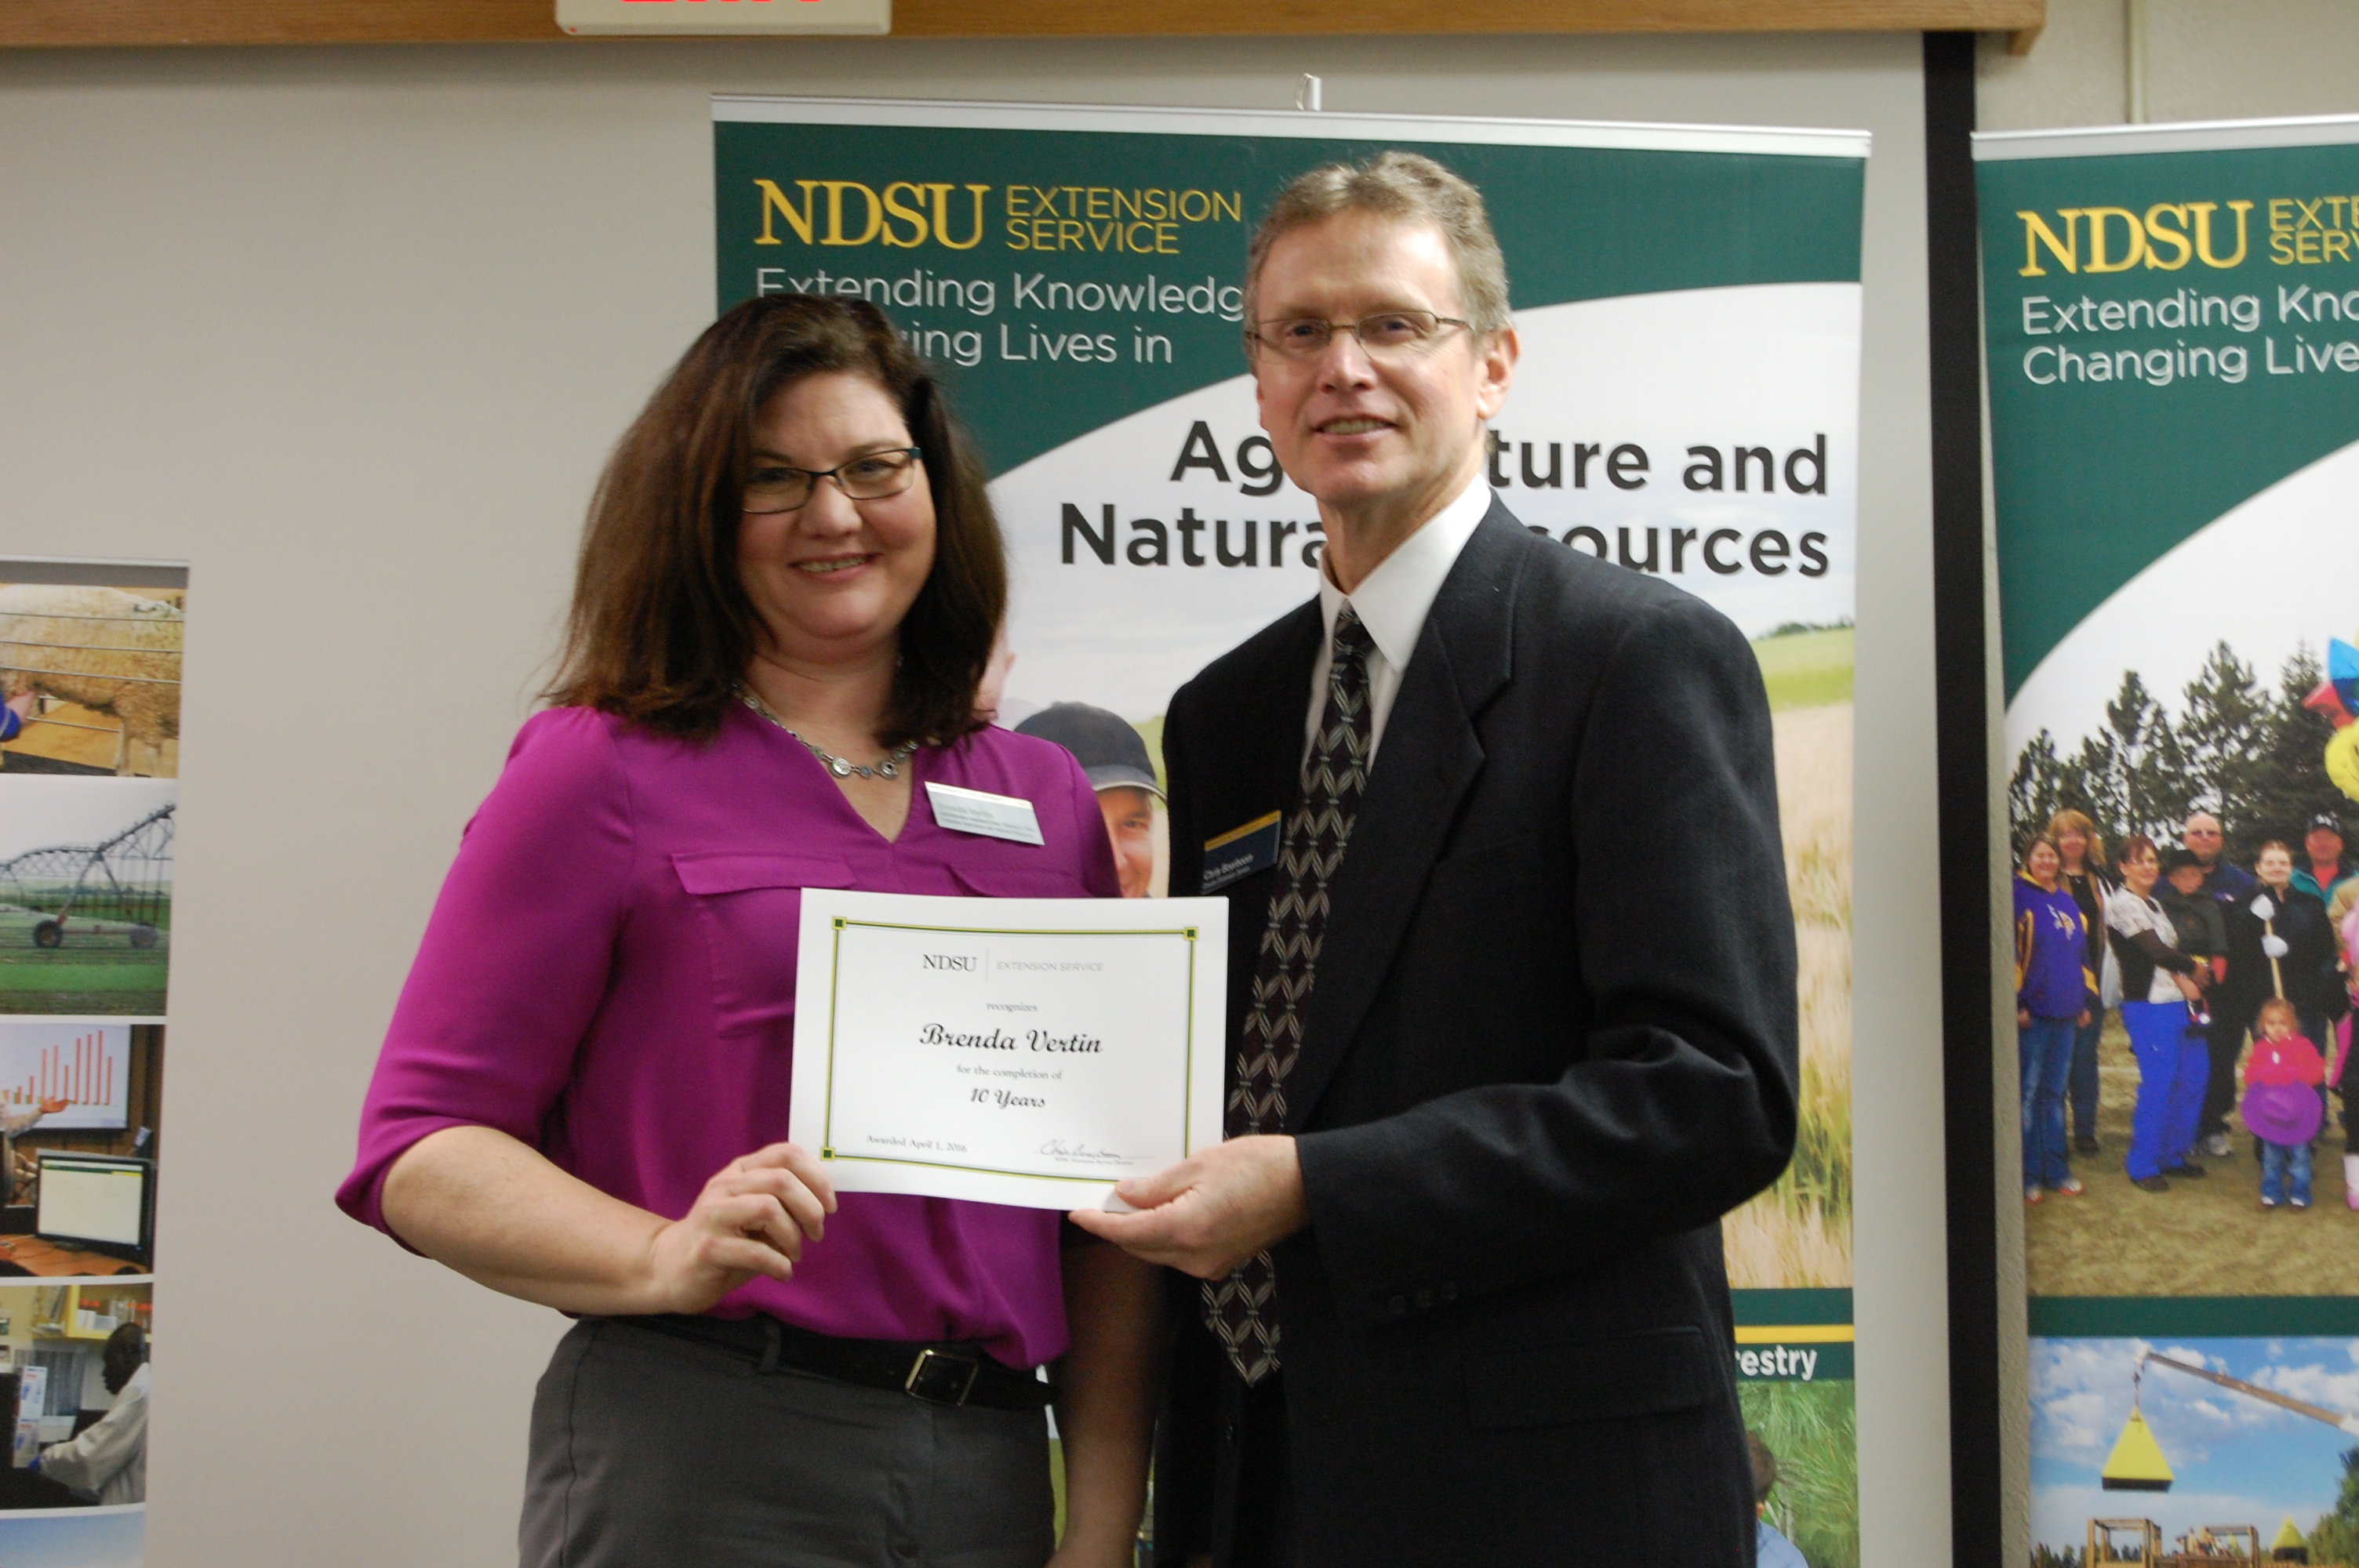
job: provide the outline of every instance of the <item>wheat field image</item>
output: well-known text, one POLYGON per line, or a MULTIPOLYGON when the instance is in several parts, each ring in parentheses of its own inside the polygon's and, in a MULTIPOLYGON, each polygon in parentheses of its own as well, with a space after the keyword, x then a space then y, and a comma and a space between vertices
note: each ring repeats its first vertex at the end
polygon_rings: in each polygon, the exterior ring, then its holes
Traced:
POLYGON ((1852 1285, 1851 1050, 1854 705, 1852 701, 1853 632, 1843 628, 1793 632, 1756 643, 1772 701, 1782 833, 1799 956, 1800 1080, 1799 1126, 1794 1160, 1777 1184, 1723 1221, 1731 1286, 1739 1289, 1843 1288, 1852 1285))

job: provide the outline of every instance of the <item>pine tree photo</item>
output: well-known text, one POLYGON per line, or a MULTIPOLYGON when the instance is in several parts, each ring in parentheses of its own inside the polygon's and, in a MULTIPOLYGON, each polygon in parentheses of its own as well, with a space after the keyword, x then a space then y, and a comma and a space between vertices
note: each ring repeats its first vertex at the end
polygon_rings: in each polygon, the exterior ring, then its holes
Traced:
POLYGON ((2164 846, 2177 841, 2187 816, 2199 810, 2213 813, 2223 824, 2229 858, 2248 865, 2260 844, 2275 838, 2289 844, 2299 856, 2308 817, 2319 812, 2353 809, 2326 774, 2322 751, 2334 731, 2332 721, 2302 705, 2323 676, 2319 660, 2307 645, 2297 646, 2270 690, 2225 642, 2220 642, 2182 693, 2176 716, 2129 670, 2104 710, 2104 723, 2068 755, 2049 730, 2039 730, 2020 750, 2008 782, 2008 805, 2015 844, 2043 829, 2056 811, 2071 807, 2090 816, 2109 848, 2129 833, 2143 833, 2164 846))

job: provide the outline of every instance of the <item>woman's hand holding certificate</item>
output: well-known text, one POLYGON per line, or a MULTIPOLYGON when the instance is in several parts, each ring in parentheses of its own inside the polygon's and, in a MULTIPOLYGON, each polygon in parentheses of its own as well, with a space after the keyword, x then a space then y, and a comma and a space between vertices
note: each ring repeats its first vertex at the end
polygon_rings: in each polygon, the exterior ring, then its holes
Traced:
POLYGON ((816 1153, 837 1191, 896 1192, 1064 1210, 1110 1205, 1116 1182, 1157 1173, 1221 1140, 1227 903, 1218 898, 1121 901, 939 898, 809 890, 802 903, 790 1137, 816 1153))

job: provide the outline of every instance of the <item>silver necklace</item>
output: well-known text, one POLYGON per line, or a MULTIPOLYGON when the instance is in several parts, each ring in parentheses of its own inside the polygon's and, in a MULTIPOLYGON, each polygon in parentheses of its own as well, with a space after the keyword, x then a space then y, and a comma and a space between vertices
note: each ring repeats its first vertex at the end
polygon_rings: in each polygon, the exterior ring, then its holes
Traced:
POLYGON ((907 742, 894 749, 889 755, 873 764, 858 764, 830 753, 792 730, 748 687, 741 683, 734 687, 743 703, 803 745, 837 778, 854 776, 891 779, 898 777, 899 768, 916 750, 916 742, 907 742))

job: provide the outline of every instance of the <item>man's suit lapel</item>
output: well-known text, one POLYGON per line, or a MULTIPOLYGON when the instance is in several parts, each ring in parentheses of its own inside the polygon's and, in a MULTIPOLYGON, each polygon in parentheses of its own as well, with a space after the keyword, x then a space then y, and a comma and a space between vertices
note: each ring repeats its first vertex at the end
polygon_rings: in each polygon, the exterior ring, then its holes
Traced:
POLYGON ((1485 758, 1473 719, 1511 676, 1513 601, 1522 557, 1524 528, 1495 497, 1488 513, 1461 552, 1430 611, 1386 723, 1384 739, 1339 870, 1305 1023, 1303 1046, 1287 1082, 1287 1129, 1299 1132, 1338 1066, 1380 986, 1414 910, 1425 880, 1485 758))

